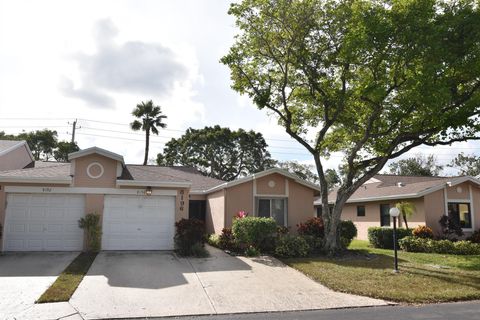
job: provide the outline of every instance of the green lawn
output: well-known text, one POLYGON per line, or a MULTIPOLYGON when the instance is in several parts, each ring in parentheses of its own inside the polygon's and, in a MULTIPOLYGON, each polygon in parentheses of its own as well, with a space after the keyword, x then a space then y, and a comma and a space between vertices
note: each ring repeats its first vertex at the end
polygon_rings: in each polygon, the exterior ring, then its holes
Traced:
POLYGON ((387 250, 370 248, 368 242, 356 240, 352 242, 348 255, 333 258, 324 256, 296 259, 283 259, 285 263, 297 269, 317 281, 334 290, 393 301, 411 303, 424 303, 467 300, 480 299, 480 255, 472 256, 462 256, 438 254, 412 253, 399 251, 399 274, 392 273, 393 265, 393 250, 387 250))
POLYGON ((85 275, 87 273, 97 254, 95 253, 86 253, 84 252, 79 254, 63 272, 59 276, 56 280, 42 295, 37 301, 37 303, 57 302, 68 301, 73 294, 85 275))

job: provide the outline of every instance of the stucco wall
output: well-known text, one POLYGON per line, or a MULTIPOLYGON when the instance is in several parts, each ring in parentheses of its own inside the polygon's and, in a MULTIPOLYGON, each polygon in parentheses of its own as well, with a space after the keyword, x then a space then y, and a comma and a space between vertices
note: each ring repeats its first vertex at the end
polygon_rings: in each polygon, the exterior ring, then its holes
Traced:
POLYGON ((15 149, 1 156, 0 157, 0 171, 6 170, 21 169, 25 168, 29 164, 32 162, 32 161, 26 148, 24 144, 22 146, 15 149))
POLYGON ((278 174, 272 174, 256 179, 256 186, 257 194, 270 195, 282 195, 286 194, 286 180, 285 176, 278 174))
POLYGON ((73 182, 74 187, 87 187, 108 188, 112 188, 116 186, 117 168, 117 161, 97 154, 94 154, 75 159, 71 162, 74 169, 74 173, 73 182), (102 165, 104 169, 104 173, 101 177, 94 179, 88 176, 87 171, 88 166, 95 162, 96 162, 102 165))
POLYGON ((428 194, 424 196, 425 209, 426 221, 426 225, 433 229, 434 234, 441 234, 441 228, 439 222, 441 218, 445 213, 445 203, 444 190, 442 189, 435 192, 428 194))
MULTIPOLYGON (((344 206, 341 217, 342 220, 350 220, 354 222, 358 231, 357 239, 364 240, 368 240, 368 228, 373 227, 380 227, 380 204, 389 204, 392 208, 398 201, 378 201, 376 202, 349 203, 344 206), (365 207, 365 216, 361 217, 357 217, 357 206, 364 205, 365 207)), ((410 228, 413 228, 419 225, 425 225, 425 207, 423 198, 416 199, 412 199, 400 200, 402 201, 406 201, 414 203, 416 211, 407 221, 410 228)), ((401 218, 398 226, 405 227, 401 218)), ((393 227, 393 221, 389 224, 393 227)))
POLYGON ((213 233, 220 234, 222 230, 225 226, 225 190, 221 190, 207 195, 206 212, 206 227, 207 233, 213 233))
POLYGON ((474 230, 479 230, 480 228, 480 189, 472 184, 473 207, 473 218, 474 230))
POLYGON ((230 188, 226 189, 226 198, 225 221, 225 227, 231 227, 233 219, 239 211, 246 211, 250 216, 254 216, 253 197, 253 182, 249 181, 239 185, 234 186, 230 188))
POLYGON ((465 183, 450 187, 446 186, 447 194, 447 198, 450 199, 470 199, 469 187, 470 183, 469 182, 465 182, 465 183))
POLYGON ((314 201, 314 190, 297 183, 293 180, 289 180, 288 187, 289 191, 288 206, 288 226, 291 232, 296 233, 297 228, 297 224, 305 221, 315 216, 314 213, 313 203, 314 201))
POLYGON ((177 189, 176 203, 176 207, 175 220, 177 221, 181 219, 188 219, 189 215, 188 213, 189 207, 189 190, 187 189, 179 189, 178 191, 177 189))

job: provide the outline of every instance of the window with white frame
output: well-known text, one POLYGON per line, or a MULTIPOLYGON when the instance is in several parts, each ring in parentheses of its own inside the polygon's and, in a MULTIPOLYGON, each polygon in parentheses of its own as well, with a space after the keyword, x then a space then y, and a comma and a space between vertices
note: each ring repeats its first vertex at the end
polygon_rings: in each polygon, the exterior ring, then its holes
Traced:
POLYGON ((467 229, 471 229, 472 227, 472 218, 470 206, 470 203, 450 202, 448 204, 448 215, 454 219, 462 228, 467 229))
POLYGON ((256 204, 256 208, 257 216, 262 217, 272 217, 276 221, 278 225, 283 226, 287 226, 287 198, 257 198, 256 204))

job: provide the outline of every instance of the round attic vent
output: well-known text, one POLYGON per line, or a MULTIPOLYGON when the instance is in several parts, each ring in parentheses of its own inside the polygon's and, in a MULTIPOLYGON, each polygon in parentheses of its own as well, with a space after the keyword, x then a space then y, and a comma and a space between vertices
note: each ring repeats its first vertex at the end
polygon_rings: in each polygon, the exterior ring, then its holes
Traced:
POLYGON ((97 162, 93 162, 87 166, 86 172, 89 177, 93 179, 97 179, 101 177, 102 176, 104 172, 104 168, 101 164, 97 162))
POLYGON ((457 193, 462 193, 463 190, 462 187, 460 187, 460 186, 456 188, 457 193))
POLYGON ((271 180, 268 182, 268 186, 271 188, 274 188, 276 185, 275 181, 271 180))

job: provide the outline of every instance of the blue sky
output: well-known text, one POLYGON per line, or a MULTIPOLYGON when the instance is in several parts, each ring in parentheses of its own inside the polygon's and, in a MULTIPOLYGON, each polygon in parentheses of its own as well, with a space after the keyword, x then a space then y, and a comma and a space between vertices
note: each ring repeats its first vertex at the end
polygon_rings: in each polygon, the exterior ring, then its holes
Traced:
MULTIPOLYGON (((78 117, 77 141, 82 149, 96 145, 124 155, 128 163, 140 163, 143 157, 143 135, 129 130, 128 123, 132 121, 130 112, 138 102, 150 99, 161 106, 166 115, 168 128, 152 139, 151 156, 152 160, 171 137, 179 137, 188 126, 197 128, 217 124, 233 128, 251 129, 262 132, 267 140, 273 158, 312 163, 310 155, 288 136, 265 111, 257 110, 247 97, 242 97, 231 89, 228 69, 218 62, 232 43, 235 32, 234 21, 228 14, 229 1, 217 0, 125 1, 14 1, 0 0, 0 129, 10 133, 46 128, 57 130, 61 139, 69 139, 71 131, 70 123, 78 117)), ((445 147, 415 149, 412 153, 434 153, 440 162, 447 163, 457 152, 477 153, 480 147, 474 142, 445 147)), ((334 155, 327 162, 329 167, 336 167, 341 159, 341 155, 334 155)))

